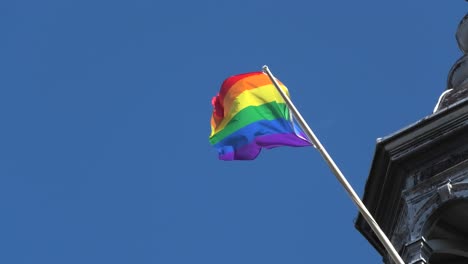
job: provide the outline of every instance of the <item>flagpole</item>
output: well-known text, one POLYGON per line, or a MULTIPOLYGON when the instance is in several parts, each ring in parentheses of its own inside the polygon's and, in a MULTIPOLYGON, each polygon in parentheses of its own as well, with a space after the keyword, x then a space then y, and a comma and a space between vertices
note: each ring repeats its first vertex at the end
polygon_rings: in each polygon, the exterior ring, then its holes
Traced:
POLYGON ((388 252, 393 261, 398 264, 405 264, 404 262, 392 244, 369 212, 345 177, 333 160, 299 112, 290 99, 280 87, 276 79, 266 65, 263 68, 263 72, 267 74, 276 88, 278 90, 296 119, 305 132, 308 137, 312 142, 311 142, 321 154, 338 180, 343 186, 357 206, 359 210, 388 252))

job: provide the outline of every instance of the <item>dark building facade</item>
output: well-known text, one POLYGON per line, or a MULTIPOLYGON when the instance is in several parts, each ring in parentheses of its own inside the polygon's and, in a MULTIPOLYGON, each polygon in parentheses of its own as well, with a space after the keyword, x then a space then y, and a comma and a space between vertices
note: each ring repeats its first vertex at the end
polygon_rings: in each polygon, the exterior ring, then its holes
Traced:
MULTIPOLYGON (((446 91, 441 95, 433 114, 389 136, 378 140, 363 198, 364 203, 407 264, 462 264, 468 264, 468 13, 459 24, 456 35, 457 42, 463 54, 450 70, 446 91)), ((354 225, 382 256, 384 263, 393 263, 385 250, 363 217, 359 214, 354 225)))

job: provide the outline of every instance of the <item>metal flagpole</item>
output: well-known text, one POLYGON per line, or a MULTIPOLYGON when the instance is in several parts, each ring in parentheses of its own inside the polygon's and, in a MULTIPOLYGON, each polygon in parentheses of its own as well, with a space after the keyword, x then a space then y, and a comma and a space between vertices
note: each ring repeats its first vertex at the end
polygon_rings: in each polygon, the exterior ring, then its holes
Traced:
POLYGON ((360 212, 366 220, 381 242, 384 246, 395 263, 400 264, 405 264, 404 262, 394 247, 360 199, 331 157, 322 145, 312 130, 308 125, 294 105, 290 99, 280 87, 277 81, 266 64, 263 68, 263 72, 267 74, 283 98, 296 119, 305 132, 308 137, 312 142, 311 142, 320 153, 325 160, 336 177, 343 186, 357 206, 360 212))

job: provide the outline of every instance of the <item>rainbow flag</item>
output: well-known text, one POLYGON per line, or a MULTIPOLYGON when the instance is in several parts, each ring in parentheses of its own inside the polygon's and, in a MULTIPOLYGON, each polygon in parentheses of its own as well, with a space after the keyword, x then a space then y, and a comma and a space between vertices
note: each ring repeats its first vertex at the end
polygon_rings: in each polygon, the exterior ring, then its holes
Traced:
MULTIPOLYGON (((219 94, 212 99, 213 111, 211 119, 211 134, 209 138, 210 142, 218 151, 220 160, 254 160, 263 148, 272 148, 282 146, 289 146, 298 147, 311 145, 306 136, 294 119, 284 100, 267 75, 262 72, 252 72, 229 77, 223 82, 219 94)), ((280 82, 280 87, 289 96, 287 88, 280 82)))

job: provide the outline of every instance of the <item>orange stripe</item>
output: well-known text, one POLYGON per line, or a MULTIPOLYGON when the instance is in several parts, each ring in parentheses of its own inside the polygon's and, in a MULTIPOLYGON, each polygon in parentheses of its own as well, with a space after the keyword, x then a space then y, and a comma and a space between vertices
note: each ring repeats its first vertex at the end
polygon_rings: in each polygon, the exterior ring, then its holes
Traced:
POLYGON ((221 86, 221 88, 219 94, 221 98, 225 98, 224 97, 228 91, 235 83, 244 78, 255 75, 264 75, 264 73, 262 72, 249 72, 251 73, 246 73, 234 75, 229 77, 225 79, 221 86))
MULTIPOLYGON (((220 98, 223 106, 226 106, 226 104, 230 104, 226 100, 232 101, 244 91, 253 89, 270 84, 273 84, 269 78, 266 74, 257 74, 259 75, 254 75, 241 79, 234 84, 222 97, 220 93, 220 98)), ((278 80, 277 80, 282 87, 284 85, 278 80)))

